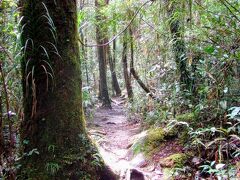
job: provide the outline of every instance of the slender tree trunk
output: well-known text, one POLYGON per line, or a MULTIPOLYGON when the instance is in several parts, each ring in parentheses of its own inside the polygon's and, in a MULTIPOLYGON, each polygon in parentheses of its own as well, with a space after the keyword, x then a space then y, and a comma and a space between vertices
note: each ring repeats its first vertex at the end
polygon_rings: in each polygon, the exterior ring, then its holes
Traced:
MULTIPOLYGON (((100 85, 99 86, 100 88, 99 93, 99 97, 102 101, 102 106, 105 107, 111 108, 111 102, 109 96, 108 90, 107 79, 106 60, 105 47, 100 46, 98 47, 97 48, 98 52, 99 70, 100 85)), ((100 24, 101 22, 104 18, 101 14, 100 12, 101 6, 99 0, 95 0, 96 12, 96 18, 97 22, 96 29, 96 36, 97 44, 103 44, 105 41, 105 37, 103 31, 103 29, 100 24)))
POLYGON ((136 71, 135 72, 134 65, 134 49, 133 34, 131 26, 129 29, 130 41, 131 60, 130 67, 130 71, 134 78, 138 83, 143 90, 152 98, 155 98, 151 91, 150 90, 144 83, 140 78, 136 71))
MULTIPOLYGON (((81 49, 82 51, 81 53, 83 57, 83 64, 85 72, 86 79, 87 85, 88 87, 89 85, 89 74, 88 70, 87 55, 87 47, 86 49, 83 45, 81 49)), ((82 30, 80 30, 80 33, 82 41, 86 43, 84 44, 87 44, 87 41, 84 37, 82 30)))
POLYGON ((131 82, 131 78, 130 74, 128 70, 127 53, 127 48, 128 50, 127 44, 128 46, 127 36, 127 32, 125 32, 123 40, 123 46, 122 57, 123 71, 125 83, 126 88, 129 100, 132 101, 133 99, 133 92, 131 82))
POLYGON ((4 148, 5 150, 4 143, 3 128, 3 114, 2 101, 2 97, 0 93, 0 165, 1 167, 3 163, 2 161, 4 153, 4 148))
MULTIPOLYGON (((113 54, 112 58, 111 55, 109 59, 109 63, 112 79, 112 86, 116 94, 116 96, 121 96, 121 91, 118 81, 116 71, 116 66, 115 68, 116 64, 116 40, 113 40, 113 54)), ((116 25, 113 25, 113 34, 116 34, 116 25)), ((116 13, 114 11, 113 16, 114 19, 116 17, 116 13)), ((109 52, 111 52, 110 47, 109 48, 109 52)))
MULTIPOLYGON (((4 153, 7 158, 5 159, 7 163, 7 167, 9 168, 9 171, 7 172, 9 180, 10 179, 15 179, 15 173, 14 173, 12 168, 14 164, 14 153, 13 151, 15 147, 16 143, 13 132, 13 123, 11 119, 10 111, 9 96, 7 86, 6 78, 3 69, 1 61, 0 64, 0 72, 3 89, 2 93, 3 93, 5 97, 6 113, 7 113, 6 116, 7 123, 1 128, 6 128, 6 131, 3 130, 3 137, 4 153), (9 132, 5 134, 8 134, 7 140, 5 145, 4 138, 4 136, 5 132, 9 132)), ((3 118, 2 121, 3 123, 3 118)), ((2 109, 1 110, 2 112, 2 109)))
MULTIPOLYGON (((81 53, 83 56, 84 61, 83 64, 85 70, 85 74, 87 83, 87 86, 89 86, 89 79, 88 64, 88 57, 87 48, 84 47, 86 46, 82 46, 82 53, 81 53)), ((84 34, 82 28, 80 28, 80 34, 82 42, 85 42, 83 43, 87 44, 87 38, 84 37, 84 34)), ((80 0, 78 6, 79 4, 79 8, 81 12, 82 11, 84 7, 84 0, 80 0)), ((84 25, 84 22, 83 23, 84 25)))
MULTIPOLYGON (((116 96, 121 96, 121 91, 118 81, 115 68, 115 57, 114 57, 115 55, 113 51, 113 58, 111 55, 111 51, 110 46, 105 47, 107 48, 107 52, 106 52, 108 60, 109 60, 109 64, 111 73, 112 81, 112 86, 116 94, 116 96)), ((115 52, 115 50, 114 48, 116 47, 113 48, 115 52)))
POLYGON ((96 158, 97 149, 92 144, 85 130, 85 122, 83 118, 81 84, 81 68, 78 39, 77 22, 76 1, 68 0, 62 0, 50 1, 46 0, 40 1, 25 0, 21 1, 22 5, 22 26, 24 26, 22 36, 22 44, 25 49, 22 61, 22 75, 24 106, 24 119, 21 126, 21 143, 23 156, 20 160, 21 167, 18 173, 18 179, 37 179, 41 180, 50 179, 100 179, 103 174, 105 166, 101 167, 92 163, 96 161, 103 165, 102 161, 96 158), (44 16, 48 18, 40 18, 44 16))
MULTIPOLYGON (((87 84, 89 87, 90 81, 89 77, 88 62, 88 57, 87 48, 82 48, 83 50, 84 55, 83 53, 84 60, 84 64, 86 77, 87 84)), ((87 44, 87 39, 85 39, 85 44, 87 44)))

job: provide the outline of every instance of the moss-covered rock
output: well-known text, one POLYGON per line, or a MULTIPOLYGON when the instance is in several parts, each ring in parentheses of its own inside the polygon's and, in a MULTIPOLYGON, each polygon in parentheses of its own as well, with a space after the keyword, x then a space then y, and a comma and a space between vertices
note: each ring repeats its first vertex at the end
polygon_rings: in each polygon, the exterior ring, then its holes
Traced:
POLYGON ((166 141, 169 139, 176 137, 177 134, 175 133, 178 131, 170 130, 171 131, 161 128, 155 128, 147 131, 146 135, 143 137, 142 137, 132 144, 134 154, 141 153, 139 152, 144 152, 145 155, 150 155, 156 150, 166 141))
POLYGON ((174 172, 172 168, 163 168, 162 172, 163 170, 163 175, 162 179, 165 180, 173 180, 174 179, 173 174, 174 172))
POLYGON ((186 162, 188 158, 188 156, 186 154, 182 153, 176 153, 178 154, 174 154, 160 161, 160 165, 163 167, 176 168, 182 168, 186 162))
POLYGON ((158 129, 153 129, 149 130, 148 135, 147 134, 144 144, 144 146, 154 147, 153 148, 157 147, 160 143, 164 141, 165 135, 166 134, 164 130, 161 128, 156 128, 158 129))
POLYGON ((180 144, 184 145, 185 143, 190 142, 188 141, 190 137, 188 132, 187 129, 183 129, 179 136, 179 140, 180 144))

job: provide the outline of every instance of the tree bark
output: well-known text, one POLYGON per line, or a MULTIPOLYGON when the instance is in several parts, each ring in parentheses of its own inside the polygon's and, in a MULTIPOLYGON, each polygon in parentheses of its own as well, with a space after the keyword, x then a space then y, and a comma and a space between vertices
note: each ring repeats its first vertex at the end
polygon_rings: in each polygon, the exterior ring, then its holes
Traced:
POLYGON ((152 98, 154 99, 155 97, 150 90, 144 83, 140 78, 138 74, 135 70, 134 65, 134 49, 133 34, 131 26, 129 29, 130 41, 131 58, 130 69, 130 71, 134 78, 138 83, 143 90, 152 98))
MULTIPOLYGON (((100 77, 99 86, 99 97, 102 101, 102 106, 105 107, 111 108, 111 102, 108 91, 107 79, 106 58, 106 53, 105 48, 107 47, 98 46, 100 47, 97 47, 98 56, 99 66, 99 79, 100 77)), ((95 0, 96 12, 96 18, 97 22, 96 29, 96 36, 97 44, 104 44, 105 40, 105 37, 103 31, 104 31, 100 24, 101 22, 104 18, 101 14, 100 10, 102 5, 100 4, 99 0, 95 0)))
POLYGON ((115 54, 115 52, 114 52, 116 49, 115 40, 113 43, 113 57, 111 56, 111 52, 109 44, 106 48, 107 48, 107 52, 106 52, 108 60, 109 60, 109 64, 111 73, 112 82, 112 86, 116 94, 116 96, 121 96, 121 91, 118 81, 116 73, 115 64, 116 59, 115 54))
POLYGON ((191 90, 191 81, 190 74, 187 68, 187 59, 185 42, 182 36, 182 27, 180 19, 179 21, 179 16, 178 18, 174 17, 175 12, 176 14, 177 8, 177 4, 173 2, 167 6, 169 7, 168 11, 168 15, 170 19, 171 17, 170 26, 170 30, 173 40, 173 51, 174 55, 178 70, 180 74, 180 82, 182 86, 182 90, 192 91, 191 90))
POLYGON ((2 101, 2 97, 0 93, 0 165, 1 167, 3 163, 2 161, 4 153, 4 148, 5 150, 4 143, 3 128, 3 114, 2 101))
MULTIPOLYGON (((85 71, 86 81, 88 87, 89 85, 89 77, 88 66, 87 59, 88 61, 87 52, 87 47, 86 49, 83 45, 81 49, 82 50, 81 54, 82 52, 83 62, 84 63, 82 63, 84 67, 85 71)), ((87 39, 85 39, 81 28, 80 30, 80 35, 83 42, 85 42, 86 45, 87 43, 87 39)))
POLYGON ((25 0, 21 1, 22 5, 22 15, 23 19, 21 22, 23 29, 21 39, 24 49, 22 63, 22 71, 24 118, 21 127, 20 133, 21 137, 22 157, 19 162, 22 166, 18 172, 18 179, 37 179, 41 180, 50 179, 100 179, 106 169, 102 160, 97 157, 98 151, 89 138, 86 132, 82 108, 81 77, 81 68, 78 39, 77 22, 76 1, 68 0, 62 0, 50 1, 46 0, 40 1, 25 0))
POLYGON ((127 36, 127 32, 124 33, 123 44, 122 59, 123 71, 125 83, 126 88, 129 100, 132 101, 133 99, 133 92, 131 82, 131 78, 130 74, 128 70, 127 53, 128 46, 127 48, 128 43, 127 36))

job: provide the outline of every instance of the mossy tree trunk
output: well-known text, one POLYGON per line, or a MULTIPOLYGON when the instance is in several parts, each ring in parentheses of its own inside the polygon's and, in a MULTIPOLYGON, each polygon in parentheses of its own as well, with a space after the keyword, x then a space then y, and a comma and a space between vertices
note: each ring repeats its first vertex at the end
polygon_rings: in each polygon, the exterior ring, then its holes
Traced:
POLYGON ((180 82, 182 86, 182 90, 192 91, 191 90, 191 81, 190 74, 187 68, 187 56, 185 42, 183 36, 182 37, 183 31, 183 27, 181 19, 181 17, 176 17, 179 15, 176 15, 179 10, 179 8, 182 8, 180 3, 177 4, 176 2, 172 1, 168 1, 168 15, 170 19, 170 30, 173 40, 173 51, 178 70, 180 74, 180 82))
POLYGON ((21 167, 18 173, 18 179, 100 179, 103 165, 102 161, 97 154, 97 149, 92 144, 86 133, 82 109, 80 57, 78 40, 76 2, 72 0, 57 0, 53 1, 45 0, 26 0, 20 2, 22 17, 22 34, 21 38, 24 49, 24 55, 22 61, 22 76, 24 103, 24 119, 21 126, 21 141, 23 156, 19 162, 21 167))

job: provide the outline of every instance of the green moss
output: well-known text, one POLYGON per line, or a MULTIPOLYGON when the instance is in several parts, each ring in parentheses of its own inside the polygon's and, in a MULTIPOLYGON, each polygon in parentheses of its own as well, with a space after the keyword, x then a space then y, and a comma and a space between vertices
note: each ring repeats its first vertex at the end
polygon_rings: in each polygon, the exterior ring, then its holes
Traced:
POLYGON ((174 173, 172 168, 163 168, 163 175, 162 179, 165 180, 170 180, 175 179, 173 177, 173 173, 174 173))
POLYGON ((165 131, 161 128, 156 128, 158 129, 153 129, 149 130, 148 134, 145 141, 145 145, 149 145, 155 147, 157 147, 159 144, 160 143, 163 141, 164 141, 165 135, 165 131))
POLYGON ((147 134, 147 135, 144 139, 139 141, 139 142, 134 145, 133 150, 135 154, 140 152, 144 152, 147 156, 152 154, 153 153, 167 140, 176 136, 176 132, 172 131, 168 131, 162 128, 156 128, 154 129, 150 129, 147 134))
POLYGON ((165 134, 164 130, 161 128, 156 128, 158 129, 153 129, 149 130, 149 131, 144 141, 143 147, 143 151, 145 155, 149 156, 154 152, 156 148, 160 146, 162 142, 163 143, 164 142, 165 134))
POLYGON ((188 156, 186 154, 182 153, 176 153, 178 154, 174 154, 160 161, 161 166, 165 167, 178 168, 182 168, 186 162, 188 158, 188 156))
POLYGON ((179 138, 180 145, 181 144, 183 145, 188 142, 189 138, 189 135, 187 129, 183 129, 183 130, 180 135, 179 138))
POLYGON ((196 117, 194 113, 190 112, 192 113, 187 113, 181 114, 176 116, 176 120, 179 121, 190 122, 195 121, 196 117))

